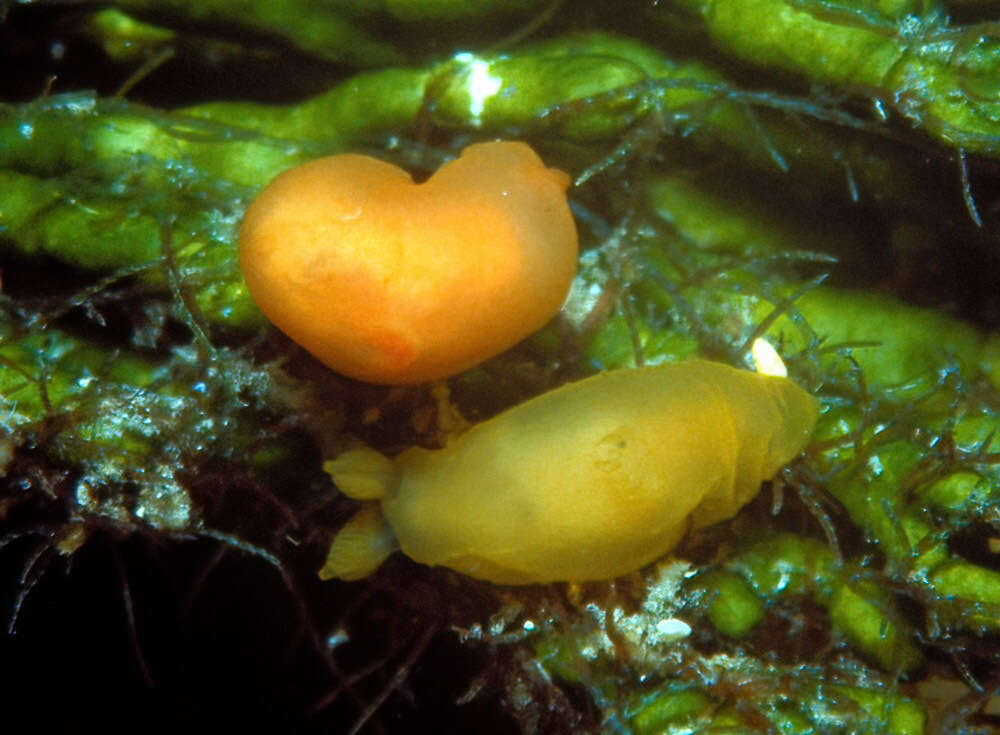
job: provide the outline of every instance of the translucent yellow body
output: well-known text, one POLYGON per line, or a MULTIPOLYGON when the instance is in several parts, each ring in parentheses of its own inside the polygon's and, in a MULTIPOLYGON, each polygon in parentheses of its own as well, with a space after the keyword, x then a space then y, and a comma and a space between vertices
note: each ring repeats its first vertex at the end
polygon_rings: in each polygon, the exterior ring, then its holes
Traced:
POLYGON ((354 450, 327 464, 327 469, 345 494, 380 502, 363 508, 336 538, 321 576, 354 579, 372 571, 396 546, 417 562, 448 567, 471 576, 503 584, 607 579, 633 571, 674 549, 688 529, 706 526, 730 517, 808 443, 818 415, 818 401, 789 380, 746 372, 718 363, 697 360, 684 363, 602 373, 535 398, 477 426, 442 450, 410 449, 391 462, 371 450, 354 450))

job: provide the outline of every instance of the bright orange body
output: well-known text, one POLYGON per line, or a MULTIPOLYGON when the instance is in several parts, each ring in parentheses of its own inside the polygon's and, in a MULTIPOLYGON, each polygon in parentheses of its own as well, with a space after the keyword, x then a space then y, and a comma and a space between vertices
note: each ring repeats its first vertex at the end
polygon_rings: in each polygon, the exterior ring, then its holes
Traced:
POLYGON ((344 375, 374 383, 409 384, 438 379, 461 371, 509 348, 547 323, 560 309, 576 270, 577 232, 564 195, 570 180, 562 171, 547 168, 530 147, 522 143, 500 142, 473 145, 422 184, 415 184, 407 172, 374 158, 350 154, 322 158, 279 175, 248 209, 240 233, 241 266, 251 295, 272 322, 321 361, 344 375))

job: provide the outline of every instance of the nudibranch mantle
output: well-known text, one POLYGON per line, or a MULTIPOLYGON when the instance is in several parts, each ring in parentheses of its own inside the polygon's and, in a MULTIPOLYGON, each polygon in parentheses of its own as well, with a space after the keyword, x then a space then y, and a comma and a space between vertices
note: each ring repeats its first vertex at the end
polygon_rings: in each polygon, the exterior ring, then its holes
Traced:
POLYGON ((608 579, 632 572, 672 550, 688 530, 704 527, 733 516, 770 479, 807 445, 818 417, 819 401, 786 378, 762 375, 699 359, 679 363, 602 373, 548 392, 477 425, 442 450, 408 449, 392 461, 370 449, 351 450, 324 465, 338 487, 346 494, 367 502, 335 538, 320 577, 354 579, 368 575, 396 548, 418 562, 446 567, 503 585, 608 579))
POLYGON ((268 318, 291 338, 336 372, 364 381, 389 384, 412 384, 448 377, 509 348, 543 326, 560 310, 576 271, 578 236, 565 194, 571 180, 563 171, 547 168, 531 147, 518 141, 473 144, 419 185, 404 170, 375 158, 354 154, 335 155, 310 162, 280 174, 247 209, 239 235, 241 269, 251 296, 268 318))

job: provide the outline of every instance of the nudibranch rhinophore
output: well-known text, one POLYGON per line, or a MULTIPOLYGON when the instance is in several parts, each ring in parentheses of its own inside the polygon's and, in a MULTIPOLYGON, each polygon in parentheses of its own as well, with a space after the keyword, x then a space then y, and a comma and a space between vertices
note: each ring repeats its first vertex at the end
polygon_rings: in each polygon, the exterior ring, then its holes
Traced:
POLYGON ((366 502, 334 539, 320 577, 353 580, 371 573, 395 549, 424 564, 446 566, 467 575, 505 585, 606 579, 632 572, 672 550, 687 532, 731 517, 808 444, 819 414, 819 401, 786 378, 763 375, 700 359, 679 363, 605 372, 548 392, 477 425, 442 450, 410 449, 391 460, 370 449, 351 450, 323 465, 343 493, 366 502))
POLYGON ((250 294, 267 317, 287 335, 335 371, 363 381, 390 384, 413 384, 450 376, 510 348, 549 321, 560 310, 576 270, 578 236, 565 194, 571 180, 563 171, 547 168, 530 146, 516 141, 473 144, 419 185, 405 170, 368 156, 345 154, 319 159, 282 173, 259 195, 246 212, 239 235, 240 263, 250 294))

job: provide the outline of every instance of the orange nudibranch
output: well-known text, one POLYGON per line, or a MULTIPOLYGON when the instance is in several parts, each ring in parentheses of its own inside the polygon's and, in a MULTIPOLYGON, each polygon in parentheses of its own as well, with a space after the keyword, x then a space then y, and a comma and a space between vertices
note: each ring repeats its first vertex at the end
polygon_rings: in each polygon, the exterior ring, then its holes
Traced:
POLYGON ((571 179, 562 171, 547 168, 530 146, 515 141, 473 144, 419 185, 404 170, 383 161, 354 153, 315 160, 280 174, 248 208, 239 234, 240 262, 249 291, 265 315, 287 335, 335 371, 363 381, 388 384, 412 384, 446 377, 471 367, 513 346, 549 321, 560 309, 575 273, 579 238, 565 195, 571 179))

